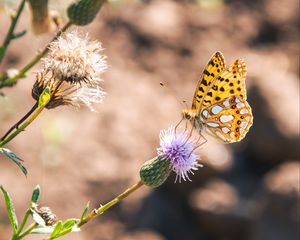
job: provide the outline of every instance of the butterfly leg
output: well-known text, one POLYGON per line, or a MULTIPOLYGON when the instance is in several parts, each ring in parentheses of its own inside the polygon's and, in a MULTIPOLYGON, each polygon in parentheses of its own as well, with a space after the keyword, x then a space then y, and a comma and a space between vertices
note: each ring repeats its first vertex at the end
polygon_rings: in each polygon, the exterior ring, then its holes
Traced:
POLYGON ((176 133, 177 129, 183 120, 185 118, 182 117, 180 121, 179 121, 175 127, 174 132, 176 136, 176 133))
POLYGON ((187 138, 184 144, 188 143, 187 142, 191 137, 193 133, 194 128, 192 127, 191 126, 191 130, 190 130, 187 138))

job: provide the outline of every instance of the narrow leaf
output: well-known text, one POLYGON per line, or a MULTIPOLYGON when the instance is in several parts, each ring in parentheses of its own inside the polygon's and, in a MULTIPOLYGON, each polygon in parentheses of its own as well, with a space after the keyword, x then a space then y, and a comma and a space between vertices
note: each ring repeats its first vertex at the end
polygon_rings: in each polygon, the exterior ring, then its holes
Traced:
POLYGON ((63 224, 63 230, 70 229, 70 231, 72 227, 73 229, 73 226, 79 222, 79 219, 67 219, 63 224))
POLYGON ((14 153, 8 149, 6 148, 0 148, 0 153, 4 154, 6 156, 12 160, 12 161, 18 165, 18 166, 22 171, 25 175, 26 177, 27 173, 27 169, 22 165, 24 164, 20 163, 24 161, 20 158, 14 153))
POLYGON ((34 190, 32 194, 32 198, 31 199, 32 203, 37 203, 38 199, 39 199, 40 193, 41 190, 39 185, 37 185, 34 190))
POLYGON ((50 237, 53 238, 55 238, 57 235, 58 237, 58 235, 61 231, 63 226, 62 221, 58 221, 60 222, 56 222, 58 223, 56 224, 54 229, 50 237))
POLYGON ((4 186, 0 186, 0 188, 4 196, 8 217, 10 221, 11 226, 12 226, 14 233, 16 233, 18 228, 18 223, 14 208, 10 197, 8 193, 3 187, 4 186))
POLYGON ((16 39, 21 37, 25 35, 27 32, 28 31, 24 30, 22 31, 17 33, 13 33, 12 38, 12 39, 16 39))
POLYGON ((81 220, 83 220, 86 216, 89 209, 89 202, 88 202, 84 210, 80 219, 81 220))

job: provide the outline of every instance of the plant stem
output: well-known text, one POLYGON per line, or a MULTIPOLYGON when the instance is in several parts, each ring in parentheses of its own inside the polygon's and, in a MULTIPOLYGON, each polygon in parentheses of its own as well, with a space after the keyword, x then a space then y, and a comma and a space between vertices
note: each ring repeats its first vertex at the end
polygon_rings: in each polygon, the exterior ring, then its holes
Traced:
POLYGON ((18 239, 19 234, 21 233, 27 221, 30 214, 30 209, 27 209, 27 210, 25 214, 21 224, 18 230, 14 236, 13 235, 12 240, 18 239))
POLYGON ((16 237, 18 238, 15 238, 16 240, 19 239, 18 240, 31 233, 31 231, 35 229, 38 225, 37 223, 32 223, 23 233, 18 236, 16 237))
POLYGON ((18 79, 23 78, 28 70, 32 68, 36 63, 38 63, 41 58, 49 51, 49 47, 52 42, 56 40, 59 36, 69 28, 72 24, 73 23, 69 22, 64 25, 64 26, 55 36, 40 53, 39 53, 25 66, 13 77, 12 78, 8 78, 0 79, 0 88, 2 88, 6 86, 11 86, 16 83, 18 79))
POLYGON ((1 141, 3 141, 14 129, 19 127, 19 125, 25 121, 37 108, 38 106, 38 102, 36 102, 36 103, 22 118, 7 131, 5 135, 3 135, 3 136, 0 140, 1 141))
POLYGON ((16 15, 12 17, 12 21, 9 29, 3 43, 2 48, 3 48, 1 53, 0 54, 0 63, 1 63, 7 49, 7 48, 11 41, 14 37, 14 31, 17 23, 25 4, 25 0, 22 0, 17 11, 16 15))
POLYGON ((144 184, 140 181, 139 182, 132 186, 112 200, 104 205, 97 209, 94 209, 88 216, 83 219, 78 223, 78 227, 80 227, 103 213, 108 209, 116 204, 136 190, 144 184))
POLYGON ((15 131, 2 141, 0 143, 0 147, 2 147, 12 140, 15 137, 21 132, 24 131, 27 126, 33 122, 42 111, 45 107, 45 105, 38 107, 36 110, 19 128, 15 129, 15 131))

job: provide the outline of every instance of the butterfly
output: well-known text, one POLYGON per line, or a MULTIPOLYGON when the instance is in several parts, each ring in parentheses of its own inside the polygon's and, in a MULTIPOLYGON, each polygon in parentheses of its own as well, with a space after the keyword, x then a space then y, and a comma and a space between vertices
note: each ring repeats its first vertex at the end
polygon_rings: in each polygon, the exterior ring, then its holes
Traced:
POLYGON ((191 109, 184 109, 182 112, 183 118, 189 120, 196 129, 199 129, 199 134, 204 129, 211 135, 226 143, 232 143, 237 142, 243 139, 249 130, 253 123, 253 117, 251 108, 247 101, 246 87, 245 83, 246 75, 246 65, 244 61, 240 59, 235 60, 231 65, 227 66, 225 64, 225 60, 221 52, 216 52, 210 59, 201 76, 198 82, 194 95, 191 109))

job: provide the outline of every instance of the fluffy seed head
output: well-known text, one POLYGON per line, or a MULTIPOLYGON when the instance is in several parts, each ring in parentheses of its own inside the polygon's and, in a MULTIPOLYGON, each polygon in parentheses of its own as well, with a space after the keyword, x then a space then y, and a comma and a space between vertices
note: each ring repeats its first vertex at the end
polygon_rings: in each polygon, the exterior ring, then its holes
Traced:
POLYGON ((162 159, 171 161, 171 167, 173 171, 177 174, 175 183, 178 179, 180 183, 182 178, 184 180, 189 180, 191 181, 188 175, 189 173, 193 174, 193 170, 198 170, 202 165, 198 163, 199 157, 194 150, 198 147, 198 143, 194 139, 190 139, 188 132, 175 132, 175 128, 171 127, 166 130, 162 130, 160 134, 160 146, 157 150, 158 156, 162 159))
POLYGON ((83 104, 93 110, 92 103, 101 103, 105 95, 100 86, 101 79, 100 76, 107 68, 107 64, 104 56, 101 54, 102 48, 100 43, 96 41, 90 41, 87 35, 80 34, 75 31, 71 32, 65 33, 50 45, 49 54, 43 59, 44 69, 37 74, 37 79, 32 90, 32 95, 35 100, 38 100, 41 94, 47 86, 51 89, 52 98, 46 107, 48 109, 63 105, 79 106, 83 104))
POLYGON ((100 75, 107 69, 106 57, 101 54, 102 48, 101 43, 97 41, 90 41, 90 40, 87 34, 81 34, 76 31, 66 33, 59 37, 56 41, 52 42, 49 48, 49 54, 43 59, 44 67, 44 71, 52 71, 56 78, 65 81, 73 83, 86 83, 90 85, 97 85, 100 80, 100 75))

